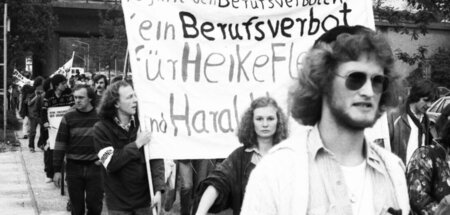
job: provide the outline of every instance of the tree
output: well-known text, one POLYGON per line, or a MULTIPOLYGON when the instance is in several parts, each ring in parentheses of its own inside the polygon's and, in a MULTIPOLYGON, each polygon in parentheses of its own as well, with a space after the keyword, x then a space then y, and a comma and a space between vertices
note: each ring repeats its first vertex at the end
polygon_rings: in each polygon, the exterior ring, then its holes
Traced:
POLYGON ((11 28, 8 37, 8 73, 10 74, 14 66, 20 69, 24 69, 24 60, 27 53, 31 51, 33 54, 33 69, 36 74, 42 74, 43 67, 47 64, 46 57, 51 47, 49 46, 53 32, 57 24, 57 18, 54 14, 50 3, 31 3, 34 1, 7 1, 8 5, 8 14, 11 21, 11 28))
POLYGON ((117 60, 120 62, 122 62, 127 50, 127 39, 126 35, 124 17, 123 12, 120 6, 115 6, 100 14, 100 25, 99 27, 101 36, 100 36, 96 50, 98 50, 97 56, 99 56, 100 63, 107 66, 110 70, 114 65, 114 61, 117 60))
MULTIPOLYGON (((410 34, 412 40, 417 40, 420 36, 428 33, 428 24, 435 22, 450 21, 450 0, 407 0, 409 6, 415 7, 414 13, 406 10, 402 11, 398 11, 388 7, 382 7, 382 1, 378 0, 374 6, 374 10, 380 19, 395 24, 394 30, 403 34, 410 34), (417 28, 409 28, 404 25, 406 23, 417 25, 417 28)), ((411 85, 416 81, 424 78, 424 71, 430 69, 431 69, 431 80, 439 85, 448 87, 450 84, 450 74, 447 73, 450 71, 449 61, 450 63, 450 51, 440 48, 431 56, 427 58, 425 55, 428 51, 427 47, 423 46, 419 46, 416 53, 411 54, 404 52, 401 50, 395 50, 397 58, 402 61, 411 65, 417 64, 419 67, 410 73, 406 80, 407 85, 411 85)))
POLYGON ((446 0, 407 0, 409 4, 413 6, 422 11, 425 11, 434 14, 438 21, 446 20, 450 20, 450 1, 446 0))
POLYGON ((434 82, 442 86, 444 86, 450 89, 450 50, 446 49, 440 48, 436 53, 429 58, 432 70, 431 79, 434 82))

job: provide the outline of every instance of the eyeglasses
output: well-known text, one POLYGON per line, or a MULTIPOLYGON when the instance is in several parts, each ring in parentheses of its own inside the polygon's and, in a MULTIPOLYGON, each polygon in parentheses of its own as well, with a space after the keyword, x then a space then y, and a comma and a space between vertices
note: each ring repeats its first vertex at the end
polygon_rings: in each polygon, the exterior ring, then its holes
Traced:
MULTIPOLYGON (((359 89, 366 83, 368 75, 366 73, 362 72, 353 72, 343 76, 338 74, 334 74, 337 76, 346 79, 345 84, 346 87, 350 90, 357 90, 359 89)), ((387 77, 383 75, 374 75, 370 77, 370 79, 372 83, 372 88, 375 93, 382 93, 386 91, 389 81, 387 77)))

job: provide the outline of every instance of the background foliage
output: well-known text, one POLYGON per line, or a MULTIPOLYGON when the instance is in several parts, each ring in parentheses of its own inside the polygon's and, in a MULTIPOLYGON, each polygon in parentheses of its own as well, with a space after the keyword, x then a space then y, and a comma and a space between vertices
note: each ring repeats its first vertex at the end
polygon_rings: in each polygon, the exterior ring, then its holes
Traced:
MULTIPOLYGON (((421 36, 425 35, 430 32, 428 28, 430 23, 449 22, 450 20, 450 0, 407 0, 409 6, 416 9, 411 11, 405 10, 401 11, 395 10, 391 7, 384 7, 382 6, 385 1, 379 0, 374 3, 374 11, 380 21, 385 21, 394 25, 393 29, 399 33, 411 35, 411 40, 416 40, 421 36), (404 24, 412 24, 417 26, 417 28, 411 28, 404 24)), ((424 71, 429 64, 431 67, 431 80, 441 86, 450 87, 450 50, 442 48, 434 50, 433 55, 426 57, 426 53, 430 50, 425 46, 418 46, 416 53, 408 53, 401 50, 395 50, 396 57, 400 60, 410 65, 417 65, 417 69, 411 72, 409 76, 406 80, 406 85, 409 86, 418 80, 424 78, 424 71)))

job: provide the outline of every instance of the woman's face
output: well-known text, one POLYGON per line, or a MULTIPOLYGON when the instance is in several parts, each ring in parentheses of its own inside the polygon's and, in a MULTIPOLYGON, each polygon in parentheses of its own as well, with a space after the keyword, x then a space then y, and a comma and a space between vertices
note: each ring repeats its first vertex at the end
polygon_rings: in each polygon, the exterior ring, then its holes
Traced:
POLYGON ((255 130, 255 134, 256 132, 258 138, 272 138, 276 131, 277 127, 278 118, 277 117, 277 111, 275 107, 271 106, 268 106, 264 107, 256 108, 253 113, 253 121, 255 130))

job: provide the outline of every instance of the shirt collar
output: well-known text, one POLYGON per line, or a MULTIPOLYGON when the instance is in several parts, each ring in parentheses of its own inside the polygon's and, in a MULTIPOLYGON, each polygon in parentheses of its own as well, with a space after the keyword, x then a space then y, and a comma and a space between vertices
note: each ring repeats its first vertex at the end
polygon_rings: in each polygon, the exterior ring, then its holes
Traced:
POLYGON ((133 115, 131 115, 130 121, 126 124, 121 123, 120 119, 116 116, 114 118, 115 123, 126 131, 128 132, 131 126, 133 125, 135 128, 135 120, 133 115))
POLYGON ((261 155, 261 154, 259 150, 256 146, 251 146, 253 147, 245 148, 244 151, 247 152, 253 152, 258 154, 261 155))
POLYGON ((262 155, 259 150, 256 146, 253 146, 249 148, 245 148, 244 151, 250 153, 252 153, 251 162, 252 163, 255 165, 257 165, 259 163, 263 156, 262 155))
MULTIPOLYGON (((313 128, 308 139, 308 152, 310 157, 314 158, 314 161, 319 156, 326 154, 333 156, 333 152, 326 148, 323 143, 319 132, 318 125, 316 124, 313 128)), ((373 147, 371 142, 365 137, 364 143, 364 147, 366 158, 367 164, 371 167, 383 174, 387 173, 386 172, 383 167, 383 163, 380 157, 375 151, 372 147, 373 147)))

